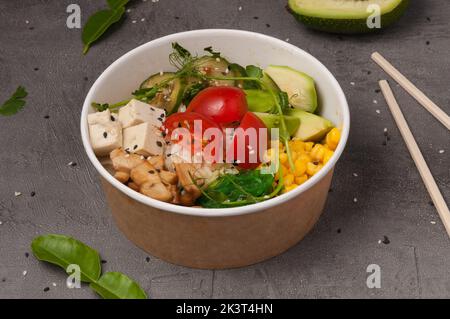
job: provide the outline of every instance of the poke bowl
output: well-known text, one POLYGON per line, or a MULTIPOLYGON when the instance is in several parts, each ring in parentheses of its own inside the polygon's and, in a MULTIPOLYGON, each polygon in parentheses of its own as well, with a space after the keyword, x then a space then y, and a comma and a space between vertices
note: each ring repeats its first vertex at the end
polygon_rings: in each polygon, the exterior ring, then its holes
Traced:
MULTIPOLYGON (((221 269, 247 266, 276 256, 298 243, 315 225, 324 209, 335 166, 345 148, 350 128, 350 115, 345 95, 333 75, 313 56, 287 42, 265 35, 241 30, 207 29, 178 33, 151 41, 123 55, 104 71, 92 86, 85 100, 81 116, 81 136, 88 157, 98 173, 115 222, 129 240, 153 256, 175 264, 201 269, 221 269), (217 161, 222 145, 213 148, 214 160, 206 163, 189 162, 180 154, 191 147, 181 147, 181 141, 189 140, 188 145, 195 145, 199 139, 190 121, 195 120, 224 132, 231 128, 231 139, 218 139, 239 154, 241 149, 245 160, 237 160, 232 150, 230 160, 217 161), (237 133, 254 127, 278 132, 273 139, 258 138, 255 153, 244 134, 243 144, 237 144, 237 133), (183 129, 190 138, 178 138, 177 129, 183 129), (271 167, 275 163, 274 170, 262 174, 264 168, 271 167)), ((207 146, 201 135, 200 156, 206 153, 207 146)))

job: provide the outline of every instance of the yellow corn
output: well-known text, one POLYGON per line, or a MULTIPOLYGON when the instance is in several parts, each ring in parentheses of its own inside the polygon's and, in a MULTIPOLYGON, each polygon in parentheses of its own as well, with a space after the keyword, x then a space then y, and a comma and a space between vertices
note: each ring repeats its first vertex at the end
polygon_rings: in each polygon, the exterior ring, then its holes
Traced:
POLYGON ((326 150, 323 158, 323 164, 325 164, 330 160, 334 153, 334 152, 330 150, 326 150))
POLYGON ((288 161, 288 157, 286 153, 281 153, 280 156, 280 160, 281 164, 286 164, 288 161))
POLYGON ((303 160, 297 159, 295 162, 295 169, 294 176, 298 177, 305 174, 307 168, 306 163, 308 162, 303 160))
POLYGON ((294 175, 290 174, 289 174, 285 176, 284 177, 284 183, 285 187, 292 185, 294 182, 294 175))
POLYGON ((299 186, 297 184, 293 184, 289 186, 287 186, 285 187, 283 193, 287 193, 287 192, 291 191, 297 187, 299 186))
POLYGON ((340 131, 336 128, 334 128, 327 134, 326 139, 326 143, 330 149, 334 151, 336 148, 339 142, 340 138, 340 131))
POLYGON ((320 144, 316 144, 312 149, 310 154, 313 159, 317 161, 321 161, 323 160, 326 149, 320 144))
POLYGON ((295 183, 299 185, 300 185, 307 181, 308 177, 307 175, 303 175, 295 178, 295 183))
POLYGON ((310 152, 314 145, 314 142, 306 142, 305 141, 304 146, 305 151, 310 152))

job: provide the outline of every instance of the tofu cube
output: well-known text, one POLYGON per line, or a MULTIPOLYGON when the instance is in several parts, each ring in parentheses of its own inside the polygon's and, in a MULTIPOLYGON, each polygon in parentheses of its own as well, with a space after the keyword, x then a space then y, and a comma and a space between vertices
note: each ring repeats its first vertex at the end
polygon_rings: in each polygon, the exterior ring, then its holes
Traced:
POLYGON ((127 105, 119 109, 119 120, 124 128, 128 128, 134 126, 144 123, 150 123, 154 126, 161 127, 166 115, 165 110, 154 107, 146 103, 139 101, 133 98, 127 105))
POLYGON ((150 123, 146 122, 138 125, 126 128, 123 131, 123 148, 127 151, 141 155, 145 156, 149 156, 162 155, 164 151, 165 142, 162 136, 162 132, 156 127, 150 123))
POLYGON ((106 111, 93 113, 88 115, 88 123, 89 125, 102 124, 108 124, 116 120, 116 117, 112 115, 112 114, 108 108, 106 111))
POLYGON ((122 147, 122 127, 118 121, 113 122, 110 118, 110 123, 100 124, 95 124, 89 125, 89 131, 91 143, 94 153, 98 156, 105 156, 115 149, 122 147))

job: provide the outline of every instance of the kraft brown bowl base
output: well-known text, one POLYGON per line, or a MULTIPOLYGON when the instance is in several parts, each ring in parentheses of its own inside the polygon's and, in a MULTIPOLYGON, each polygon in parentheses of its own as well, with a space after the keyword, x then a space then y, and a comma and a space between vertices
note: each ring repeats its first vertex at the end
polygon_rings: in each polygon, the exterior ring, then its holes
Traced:
POLYGON ((102 184, 115 221, 118 227, 128 239, 148 253, 170 263, 193 268, 206 269, 221 269, 243 267, 260 262, 281 254, 299 242, 313 227, 319 219, 325 204, 333 173, 333 168, 325 177, 306 191, 289 201, 260 212, 228 217, 199 217, 163 211, 143 204, 132 199, 114 187, 107 181, 102 178, 102 184))

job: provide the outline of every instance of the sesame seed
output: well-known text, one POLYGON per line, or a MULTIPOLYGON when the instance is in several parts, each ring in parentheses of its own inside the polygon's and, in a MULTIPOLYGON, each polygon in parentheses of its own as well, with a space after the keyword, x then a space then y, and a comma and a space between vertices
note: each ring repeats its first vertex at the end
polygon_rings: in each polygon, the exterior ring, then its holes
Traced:
POLYGON ((138 147, 138 145, 134 145, 133 150, 136 150, 138 147))
POLYGON ((238 9, 238 11, 242 11, 243 7, 242 9, 242 6, 239 6, 238 9))
POLYGON ((355 82, 350 82, 350 85, 355 86, 355 82))
POLYGON ((386 245, 390 244, 390 241, 388 237, 386 236, 384 236, 382 243, 386 245))
POLYGON ((149 174, 155 174, 155 171, 153 170, 148 171, 149 174))
POLYGON ((27 258, 29 257, 29 253, 27 251, 25 254, 26 259, 27 258))
POLYGON ((439 150, 440 155, 441 154, 444 154, 445 152, 445 150, 441 149, 443 150, 439 150))
POLYGON ((131 155, 127 153, 125 156, 125 158, 129 158, 130 156, 131 155))
POLYGON ((354 178, 355 177, 358 177, 358 174, 357 173, 353 173, 354 178))
POLYGON ((47 292, 51 289, 49 287, 45 287, 43 290, 45 292, 47 292))
POLYGON ((434 221, 430 221, 431 224, 435 225, 437 223, 434 221))
POLYGON ((134 25, 137 21, 136 20, 132 20, 132 22, 134 25))
POLYGON ((0 221, 0 225, 4 224, 2 223, 4 222, 0 221))
POLYGON ((141 22, 144 22, 145 20, 145 18, 143 18, 142 17, 141 22))
POLYGON ((104 132, 103 135, 104 138, 106 139, 108 135, 108 133, 106 132, 104 132))
POLYGON ((285 41, 288 42, 291 40, 288 38, 286 38, 285 41))
POLYGON ((378 114, 382 113, 381 112, 381 111, 377 109, 376 112, 378 114))
POLYGON ((353 200, 354 203, 357 203, 358 201, 359 200, 355 197, 353 200))
POLYGON ((55 282, 53 282, 52 285, 54 287, 56 287, 57 286, 55 282))
POLYGON ((112 119, 110 120, 114 122, 115 120, 114 116, 109 117, 112 119))
POLYGON ((146 262, 150 262, 150 257, 146 257, 146 262))
POLYGON ((34 197, 36 194, 36 192, 32 191, 30 194, 31 197, 34 197))
POLYGON ((73 167, 74 167, 78 164, 77 163, 72 161, 70 162, 66 165, 73 167))
POLYGON ((22 273, 23 276, 26 276, 27 275, 27 271, 25 269, 22 273))
POLYGON ((156 143, 158 147, 162 147, 163 145, 161 141, 157 141, 156 143))
POLYGON ((13 194, 17 197, 22 195, 22 193, 21 192, 17 192, 17 191, 13 194))
POLYGON ((378 101, 377 100, 373 100, 374 105, 375 104, 378 104, 378 101))

